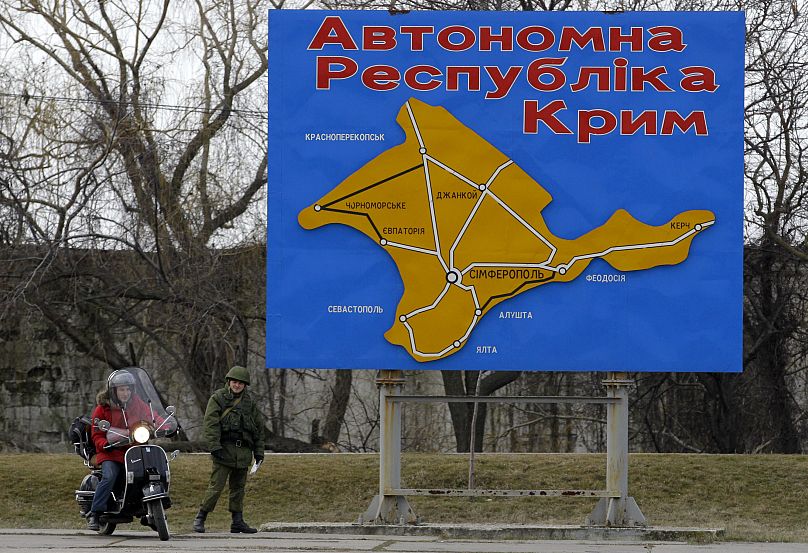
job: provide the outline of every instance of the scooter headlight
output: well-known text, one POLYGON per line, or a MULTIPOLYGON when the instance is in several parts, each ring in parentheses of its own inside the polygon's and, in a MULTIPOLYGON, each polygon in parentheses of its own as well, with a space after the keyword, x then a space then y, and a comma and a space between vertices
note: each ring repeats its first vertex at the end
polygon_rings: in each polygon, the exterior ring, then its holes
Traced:
POLYGON ((132 432, 133 441, 139 444, 143 444, 148 442, 151 436, 151 433, 149 429, 146 425, 140 425, 135 428, 132 432))

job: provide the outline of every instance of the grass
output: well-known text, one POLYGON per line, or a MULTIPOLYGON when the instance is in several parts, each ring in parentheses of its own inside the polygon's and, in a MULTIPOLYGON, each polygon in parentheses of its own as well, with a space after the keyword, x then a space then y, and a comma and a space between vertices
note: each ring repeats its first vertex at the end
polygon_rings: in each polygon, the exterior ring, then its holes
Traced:
MULTIPOLYGON (((628 486, 651 526, 723 527, 729 540, 808 542, 808 501, 803 490, 808 468, 808 456, 746 455, 631 454, 628 486)), ((248 483, 244 517, 253 525, 271 521, 294 522, 352 522, 368 507, 378 485, 378 457, 374 455, 269 455, 261 470, 248 483)), ((86 471, 77 456, 68 454, 2 454, 0 464, 0 528, 83 528, 73 493, 86 471)), ((605 481, 605 455, 549 454, 522 455, 486 454, 477 456, 476 482, 478 488, 525 489, 553 488, 601 489, 605 481)), ((412 497, 411 504, 425 522, 500 522, 546 524, 581 524, 597 502, 591 498, 448 498, 412 497)), ((190 531, 190 525, 206 487, 211 463, 206 455, 183 454, 172 463, 172 506, 168 516, 174 532, 190 531)), ((466 488, 468 472, 466 455, 405 454, 401 475, 405 487, 466 488)), ((226 492, 207 521, 210 530, 227 530, 229 523, 226 492)))

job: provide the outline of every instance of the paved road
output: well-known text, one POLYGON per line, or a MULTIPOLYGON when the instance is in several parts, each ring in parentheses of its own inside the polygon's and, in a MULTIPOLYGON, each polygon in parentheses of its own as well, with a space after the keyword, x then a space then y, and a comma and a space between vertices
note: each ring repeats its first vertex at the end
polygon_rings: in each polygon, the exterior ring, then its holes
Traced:
POLYGON ((391 537, 261 532, 252 536, 210 533, 202 535, 190 534, 175 535, 169 542, 161 542, 153 532, 123 532, 110 536, 100 536, 84 531, 46 530, 0 530, 0 553, 77 553, 83 551, 103 550, 112 552, 153 553, 170 551, 191 552, 263 551, 273 553, 323 552, 328 553, 367 552, 412 553, 770 553, 808 553, 808 544, 722 543, 706 545, 694 545, 683 543, 657 543, 574 541, 570 540, 538 541, 443 540, 432 537, 395 536, 391 537))

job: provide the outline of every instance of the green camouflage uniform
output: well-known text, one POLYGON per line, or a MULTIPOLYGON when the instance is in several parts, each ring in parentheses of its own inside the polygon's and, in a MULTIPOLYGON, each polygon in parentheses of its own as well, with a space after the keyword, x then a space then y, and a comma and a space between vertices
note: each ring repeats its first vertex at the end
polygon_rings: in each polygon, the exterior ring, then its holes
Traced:
MULTIPOLYGON (((213 467, 207 492, 200 509, 209 512, 213 510, 229 478, 229 511, 239 513, 243 511, 243 502, 248 469, 253 459, 264 459, 264 418, 253 399, 246 389, 237 396, 233 394, 228 385, 215 391, 210 398, 204 417, 204 437, 210 449, 213 467)), ((234 379, 249 383, 249 376, 245 369, 246 376, 234 379)))

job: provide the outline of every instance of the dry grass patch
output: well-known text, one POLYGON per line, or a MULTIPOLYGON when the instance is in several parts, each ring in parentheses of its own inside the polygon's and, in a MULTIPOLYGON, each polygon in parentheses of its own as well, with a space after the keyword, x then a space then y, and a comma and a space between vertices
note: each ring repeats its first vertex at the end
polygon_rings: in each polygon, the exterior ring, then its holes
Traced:
MULTIPOLYGON (((808 500, 803 491, 808 468, 808 456, 738 455, 632 454, 630 461, 630 490, 651 525, 662 526, 724 527, 728 539, 764 541, 808 541, 808 500)), ((261 469, 248 483, 245 517, 253 525, 271 521, 352 522, 366 509, 378 489, 378 457, 374 455, 269 455, 261 469)), ((73 494, 86 470, 75 455, 0 454, 0 527, 82 528, 73 494)), ((484 454, 477 456, 476 482, 479 488, 508 489, 601 489, 605 484, 605 455, 545 454, 526 455, 484 454)), ((495 522, 549 524, 581 524, 597 500, 590 498, 448 498, 412 497, 410 502, 426 522, 495 522)), ((170 525, 177 532, 187 532, 207 484, 210 462, 207 455, 184 454, 171 464, 173 506, 169 512, 170 525)), ((402 466, 403 486, 415 488, 466 488, 469 461, 465 455, 405 454, 402 466)), ((229 523, 226 494, 207 524, 213 530, 227 530, 229 523)))

